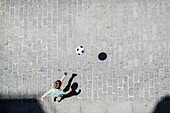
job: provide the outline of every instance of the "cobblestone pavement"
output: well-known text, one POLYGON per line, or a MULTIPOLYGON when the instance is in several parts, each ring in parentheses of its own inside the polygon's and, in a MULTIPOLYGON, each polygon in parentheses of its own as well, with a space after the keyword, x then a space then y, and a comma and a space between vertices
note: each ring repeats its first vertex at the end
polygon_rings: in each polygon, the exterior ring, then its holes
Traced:
MULTIPOLYGON (((0 80, 1 98, 35 98, 40 99, 41 96, 53 86, 53 82, 63 76, 63 72, 67 71, 68 75, 63 84, 63 88, 73 73, 77 74, 73 82, 78 82, 78 89, 81 89, 81 93, 77 96, 72 97, 64 100, 66 102, 70 102, 75 101, 80 102, 111 102, 115 101, 119 102, 126 101, 154 101, 158 100, 163 96, 170 93, 170 48, 169 23, 170 14, 168 14, 170 9, 168 0, 83 0, 0 0, 0 80), (81 56, 77 56, 75 52, 75 48, 82 44, 85 48, 85 54, 81 56), (103 61, 98 60, 98 54, 101 52, 107 52, 107 59, 103 61), (33 65, 29 65, 31 61, 33 65)), ((45 101, 51 103, 53 99, 53 96, 48 96, 45 101)))

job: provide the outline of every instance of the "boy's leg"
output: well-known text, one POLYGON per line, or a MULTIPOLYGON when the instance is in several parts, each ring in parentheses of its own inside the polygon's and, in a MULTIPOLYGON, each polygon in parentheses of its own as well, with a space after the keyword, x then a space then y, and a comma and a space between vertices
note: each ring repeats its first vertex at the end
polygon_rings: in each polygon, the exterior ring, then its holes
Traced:
POLYGON ((65 92, 69 90, 73 79, 76 75, 77 77, 77 74, 72 74, 72 76, 69 80, 67 86, 62 90, 65 92))
POLYGON ((65 78, 67 74, 65 71, 64 75, 60 80, 62 83, 65 78))
POLYGON ((58 97, 57 101, 60 102, 62 97, 61 95, 60 97, 58 97))

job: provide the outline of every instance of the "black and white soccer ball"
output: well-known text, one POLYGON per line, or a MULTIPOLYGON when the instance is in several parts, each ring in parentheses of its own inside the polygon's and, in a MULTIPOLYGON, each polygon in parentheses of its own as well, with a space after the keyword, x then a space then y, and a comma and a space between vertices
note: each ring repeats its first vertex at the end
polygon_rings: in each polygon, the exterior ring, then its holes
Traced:
POLYGON ((84 54, 85 51, 83 46, 78 46, 76 49, 76 53, 77 55, 81 55, 84 54))

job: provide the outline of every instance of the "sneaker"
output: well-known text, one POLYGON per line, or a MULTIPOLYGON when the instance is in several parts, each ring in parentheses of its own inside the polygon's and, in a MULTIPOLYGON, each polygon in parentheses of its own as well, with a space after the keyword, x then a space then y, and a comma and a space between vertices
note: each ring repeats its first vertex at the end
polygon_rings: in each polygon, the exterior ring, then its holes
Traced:
POLYGON ((57 102, 61 102, 61 100, 57 100, 57 102))
POLYGON ((54 97, 54 103, 56 101, 57 97, 54 97))
POLYGON ((69 73, 65 72, 64 71, 64 75, 67 75, 69 73))

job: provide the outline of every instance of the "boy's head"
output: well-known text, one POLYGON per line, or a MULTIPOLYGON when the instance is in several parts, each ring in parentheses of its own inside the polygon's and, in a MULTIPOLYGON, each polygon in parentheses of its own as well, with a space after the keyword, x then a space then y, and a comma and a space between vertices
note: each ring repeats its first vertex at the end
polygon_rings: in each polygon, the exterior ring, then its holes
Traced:
POLYGON ((61 81, 60 80, 56 80, 58 81, 55 81, 54 86, 56 89, 60 89, 61 85, 61 81))

